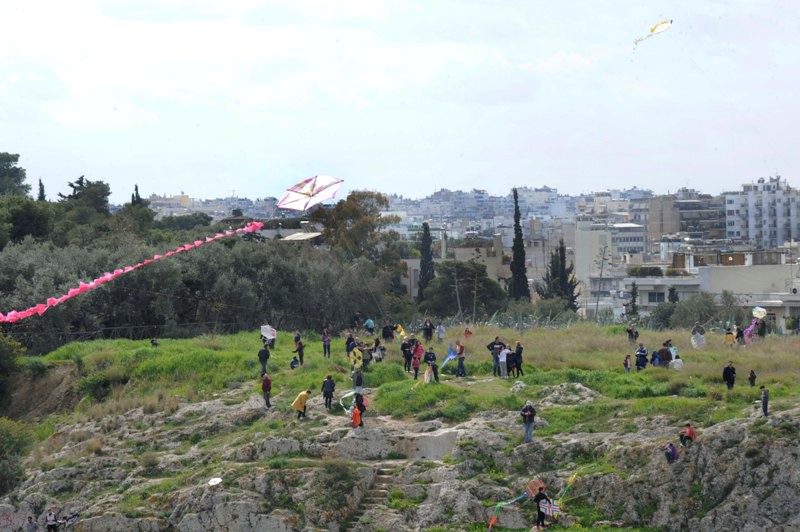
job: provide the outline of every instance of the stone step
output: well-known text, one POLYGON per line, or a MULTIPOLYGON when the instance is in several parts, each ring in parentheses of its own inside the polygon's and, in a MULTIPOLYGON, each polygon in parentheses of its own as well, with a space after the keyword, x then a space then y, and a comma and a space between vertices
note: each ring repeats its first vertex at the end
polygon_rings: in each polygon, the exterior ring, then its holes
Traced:
POLYGON ((393 469, 384 469, 382 468, 377 470, 377 475, 391 476, 395 473, 393 469))
POLYGON ((368 489, 364 496, 387 496, 389 492, 389 490, 383 489, 373 489, 375 488, 369 490, 368 489))

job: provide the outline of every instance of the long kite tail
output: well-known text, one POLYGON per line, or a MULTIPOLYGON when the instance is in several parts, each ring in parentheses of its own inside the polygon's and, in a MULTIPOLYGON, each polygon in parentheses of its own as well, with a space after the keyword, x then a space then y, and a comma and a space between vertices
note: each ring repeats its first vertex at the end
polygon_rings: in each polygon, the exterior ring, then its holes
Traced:
POLYGON ((80 281, 78 287, 69 289, 67 293, 59 297, 48 298, 45 303, 41 303, 22 311, 12 310, 5 314, 0 313, 0 323, 14 323, 27 318, 35 314, 40 316, 49 309, 85 292, 95 289, 105 283, 113 280, 117 277, 130 272, 159 260, 193 249, 210 242, 238 234, 249 233, 259 230, 265 225, 261 222, 251 222, 244 227, 233 230, 229 230, 178 247, 161 255, 156 255, 137 264, 116 269, 112 272, 106 272, 101 276, 89 282, 80 281))

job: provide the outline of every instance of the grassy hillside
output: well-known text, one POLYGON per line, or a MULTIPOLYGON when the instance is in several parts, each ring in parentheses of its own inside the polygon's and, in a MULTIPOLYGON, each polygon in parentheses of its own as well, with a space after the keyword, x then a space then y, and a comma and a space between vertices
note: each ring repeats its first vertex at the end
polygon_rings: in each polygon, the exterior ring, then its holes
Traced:
MULTIPOLYGON (((616 419, 664 414, 677 421, 687 419, 703 426, 739 415, 742 408, 759 398, 758 389, 747 386, 746 377, 750 369, 755 369, 759 383, 770 387, 773 408, 780 409, 785 401, 799 394, 796 353, 800 341, 792 337, 768 337, 764 343, 732 349, 723 345, 721 336, 708 336, 706 349, 697 352, 688 347, 688 331, 669 331, 687 366, 682 372, 649 367, 643 372, 626 375, 621 367, 624 354, 633 350, 618 327, 602 328, 589 324, 563 329, 540 329, 518 335, 512 331, 479 329, 467 344, 467 379, 454 378, 455 362, 451 362, 442 370, 442 385, 425 385, 404 373, 398 345, 390 346, 386 361, 369 365, 365 377, 366 386, 377 390, 372 397, 371 412, 405 418, 464 420, 474 411, 490 409, 519 409, 527 398, 535 399, 541 387, 563 383, 581 383, 605 396, 590 405, 554 409, 546 414, 551 425, 544 432, 585 431, 600 430, 612 416, 616 419), (497 334, 507 341, 521 340, 525 346, 523 382, 528 385, 522 393, 512 394, 510 389, 515 379, 485 381, 491 377, 491 360, 485 345, 497 334), (721 370, 728 360, 734 361, 738 372, 738 385, 729 393, 721 380, 721 370)), ((43 358, 49 364, 75 364, 82 375, 76 386, 87 398, 72 416, 96 415, 98 409, 120 411, 177 396, 194 402, 225 390, 243 387, 259 394, 258 336, 257 332, 186 340, 164 340, 155 348, 143 341, 112 340, 69 344, 43 358)), ((298 392, 309 387, 317 396, 322 381, 328 373, 337 381, 337 393, 351 389, 349 366, 344 355, 343 340, 334 339, 331 360, 323 359, 319 338, 306 336, 305 366, 293 371, 289 369, 293 346, 292 334, 280 334, 268 366, 273 382, 273 396, 278 407, 285 410, 298 392)), ((666 334, 645 332, 641 340, 650 348, 658 347, 666 334)), ((437 350, 440 362, 446 353, 446 344, 457 339, 452 332, 437 350)))

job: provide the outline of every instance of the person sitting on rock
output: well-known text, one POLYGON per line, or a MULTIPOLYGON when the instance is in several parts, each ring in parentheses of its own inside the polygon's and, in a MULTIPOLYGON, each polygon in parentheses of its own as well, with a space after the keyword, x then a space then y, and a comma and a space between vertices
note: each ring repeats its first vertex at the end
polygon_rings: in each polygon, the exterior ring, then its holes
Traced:
POLYGON ((691 423, 687 423, 684 429, 682 429, 679 433, 681 447, 686 447, 688 443, 693 442, 697 437, 696 431, 691 423))
POLYGON ((668 442, 664 447, 664 453, 667 460, 670 465, 676 462, 679 456, 679 452, 676 446, 672 442, 668 442))

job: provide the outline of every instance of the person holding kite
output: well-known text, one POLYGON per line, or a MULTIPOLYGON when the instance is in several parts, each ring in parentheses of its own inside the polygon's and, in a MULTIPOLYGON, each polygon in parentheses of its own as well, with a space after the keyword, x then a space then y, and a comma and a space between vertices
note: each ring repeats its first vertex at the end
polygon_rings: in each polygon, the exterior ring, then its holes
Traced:
POLYGON ((545 500, 547 504, 552 504, 552 500, 546 495, 544 486, 540 486, 538 492, 533 500, 537 505, 537 522, 536 524, 537 530, 542 530, 546 528, 545 519, 545 512, 543 506, 545 500))
MULTIPOLYGON (((432 372, 433 377, 436 383, 439 383, 438 365, 436 363, 436 355, 432 346, 429 346, 428 351, 424 355, 424 362, 428 365, 428 369, 432 372)), ((429 373, 426 369, 426 375, 429 373)))

